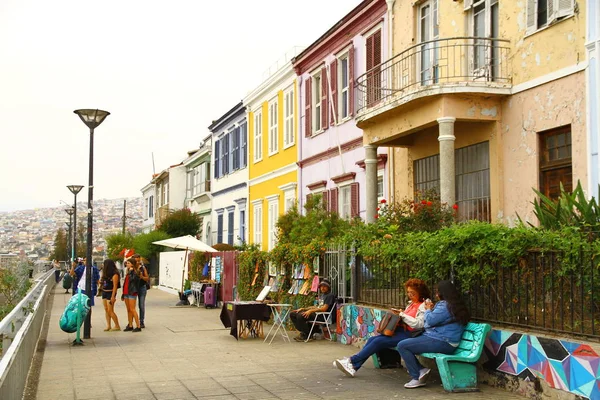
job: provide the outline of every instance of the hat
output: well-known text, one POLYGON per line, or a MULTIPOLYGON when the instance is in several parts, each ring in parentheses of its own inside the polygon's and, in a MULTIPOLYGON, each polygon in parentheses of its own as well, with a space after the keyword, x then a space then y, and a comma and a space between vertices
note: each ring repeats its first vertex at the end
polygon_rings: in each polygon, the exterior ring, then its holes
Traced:
POLYGON ((325 286, 329 288, 330 290, 331 288, 331 286, 328 280, 324 278, 324 280, 323 278, 319 284, 319 288, 321 286, 325 286))
POLYGON ((82 262, 83 260, 83 258, 82 257, 78 257, 77 260, 78 262, 82 262))

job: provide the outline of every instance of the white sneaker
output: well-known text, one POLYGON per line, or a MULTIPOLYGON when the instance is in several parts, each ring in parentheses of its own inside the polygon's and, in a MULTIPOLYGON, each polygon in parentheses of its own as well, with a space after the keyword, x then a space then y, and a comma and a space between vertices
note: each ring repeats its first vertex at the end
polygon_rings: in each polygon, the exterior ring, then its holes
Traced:
POLYGON ((431 372, 431 369, 427 368, 422 368, 419 372, 419 381, 422 381, 420 382, 424 383, 426 382, 430 372, 431 372))
POLYGON ((338 369, 348 376, 353 377, 354 377, 356 372, 352 364, 349 359, 339 359, 334 362, 338 369))
POLYGON ((406 388, 412 389, 410 388, 416 388, 425 386, 425 383, 421 382, 421 381, 416 379, 412 379, 412 380, 404 385, 405 389, 406 388))

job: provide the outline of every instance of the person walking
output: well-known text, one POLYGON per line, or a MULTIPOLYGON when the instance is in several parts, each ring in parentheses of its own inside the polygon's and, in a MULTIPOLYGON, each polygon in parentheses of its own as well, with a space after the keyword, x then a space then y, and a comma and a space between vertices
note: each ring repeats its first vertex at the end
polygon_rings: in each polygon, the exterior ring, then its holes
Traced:
POLYGON ((405 363, 412 380, 405 384, 405 388, 416 388, 424 386, 430 372, 430 368, 424 368, 417 359, 416 355, 428 352, 447 354, 452 354, 460 343, 465 327, 470 319, 470 314, 459 292, 451 281, 440 281, 438 285, 436 294, 439 300, 435 305, 430 301, 425 302, 425 316, 424 333, 420 336, 403 340, 397 345, 397 349, 405 363))
POLYGON ((138 296, 139 318, 140 322, 140 326, 143 330, 145 327, 145 303, 147 292, 149 288, 149 277, 147 269, 143 262, 142 258, 139 254, 135 254, 131 257, 134 258, 138 264, 141 272, 140 279, 141 279, 139 287, 138 296))
POLYGON ((53 268, 54 268, 55 281, 57 284, 60 280, 61 267, 59 262, 55 259, 54 259, 52 263, 53 268))
POLYGON ((365 361, 374 354, 388 348, 396 347, 399 342, 413 336, 412 332, 420 329, 424 327, 425 305, 425 300, 430 298, 430 291, 426 284, 423 280, 414 278, 406 281, 404 285, 409 301, 405 309, 396 309, 392 308, 391 311, 399 315, 402 323, 398 324, 396 330, 392 336, 380 335, 373 336, 368 339, 364 347, 356 354, 348 358, 336 359, 333 364, 345 374, 353 378, 365 361))
POLYGON ((127 331, 140 332, 141 330, 139 318, 136 308, 136 304, 139 288, 141 278, 139 268, 135 259, 133 257, 126 260, 125 263, 126 272, 123 287, 123 293, 121 298, 125 303, 127 309, 128 323, 127 327, 122 331, 127 331), (134 320, 136 324, 135 329, 133 325, 134 320))
POLYGON ((120 286, 120 278, 114 261, 110 259, 106 259, 103 264, 101 285, 102 295, 102 299, 104 306, 107 326, 103 331, 121 331, 117 315, 114 311, 114 307, 116 300, 116 295, 117 291, 120 286), (111 322, 114 323, 114 327, 111 327, 111 322))
POLYGON ((95 306, 95 295, 98 290, 98 285, 100 281, 100 275, 97 267, 92 265, 91 270, 92 274, 91 285, 91 293, 86 293, 85 287, 86 285, 86 276, 87 272, 86 263, 86 258, 78 258, 79 264, 71 269, 71 274, 74 279, 74 283, 73 294, 80 292, 86 294, 90 301, 90 306, 95 306))

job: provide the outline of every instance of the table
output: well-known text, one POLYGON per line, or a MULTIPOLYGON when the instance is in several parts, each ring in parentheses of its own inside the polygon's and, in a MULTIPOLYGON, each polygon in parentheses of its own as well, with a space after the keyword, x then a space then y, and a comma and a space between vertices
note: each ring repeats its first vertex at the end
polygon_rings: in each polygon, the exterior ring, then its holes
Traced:
POLYGON ((285 343, 286 338, 289 343, 290 339, 286 329, 285 323, 290 313, 292 305, 290 304, 268 304, 272 311, 274 315, 274 323, 273 325, 267 334, 263 342, 267 341, 271 332, 275 329, 269 343, 270 345, 279 330, 285 343))
POLYGON ((239 302, 224 302, 222 310, 220 315, 220 319, 225 328, 230 328, 230 335, 236 338, 259 337, 263 337, 262 322, 270 320, 271 308, 264 303, 255 301, 241 301, 239 302))

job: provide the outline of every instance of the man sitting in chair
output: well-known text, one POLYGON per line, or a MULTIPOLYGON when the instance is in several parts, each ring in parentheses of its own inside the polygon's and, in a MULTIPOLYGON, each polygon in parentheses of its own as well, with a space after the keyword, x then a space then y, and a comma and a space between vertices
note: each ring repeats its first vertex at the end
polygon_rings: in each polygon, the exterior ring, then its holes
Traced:
MULTIPOLYGON (((336 302, 336 296, 331 291, 331 287, 329 282, 327 279, 323 279, 319 285, 320 292, 317 305, 311 307, 294 310, 290 312, 290 318, 296 328, 300 333, 297 337, 293 338, 297 341, 304 341, 307 339, 311 329, 312 323, 315 320, 317 312, 331 312, 336 302)), ((321 315, 319 317, 319 321, 325 321, 325 316, 321 315)), ((320 333, 320 330, 318 331, 313 330, 313 333, 320 333)))

